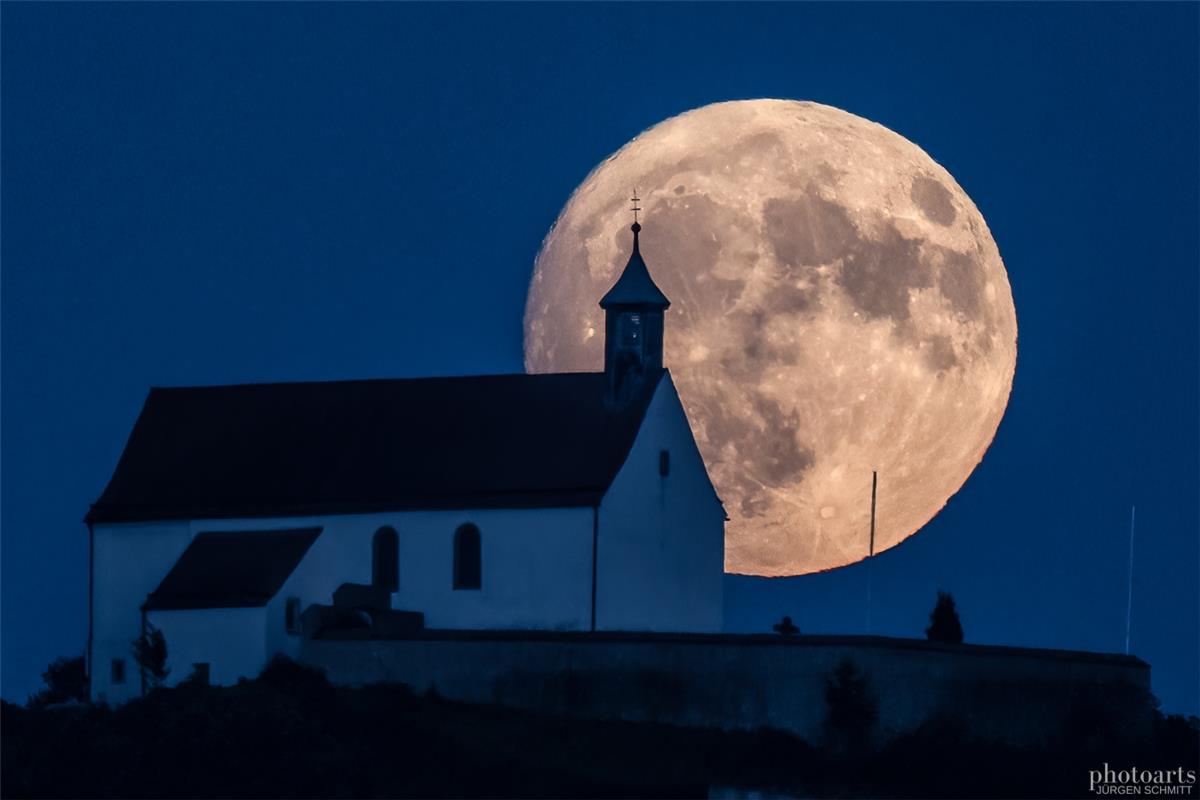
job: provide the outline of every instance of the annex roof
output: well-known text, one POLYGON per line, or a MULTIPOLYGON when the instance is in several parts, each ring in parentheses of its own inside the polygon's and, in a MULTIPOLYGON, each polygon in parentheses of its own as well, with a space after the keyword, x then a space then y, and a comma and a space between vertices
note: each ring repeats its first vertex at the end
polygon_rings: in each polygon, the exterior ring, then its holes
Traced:
POLYGON ((265 606, 280 589, 320 534, 321 527, 281 530, 204 532, 195 537, 159 585, 148 597, 143 607, 147 610, 168 610, 265 606))

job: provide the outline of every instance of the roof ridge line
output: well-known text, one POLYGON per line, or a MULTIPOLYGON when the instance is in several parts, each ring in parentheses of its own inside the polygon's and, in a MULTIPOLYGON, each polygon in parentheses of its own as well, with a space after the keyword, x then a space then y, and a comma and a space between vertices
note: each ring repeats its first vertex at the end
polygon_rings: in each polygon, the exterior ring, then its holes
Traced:
POLYGON ((181 385, 166 386, 160 385, 149 385, 149 390, 153 392, 169 392, 220 389, 346 384, 371 384, 428 381, 449 381, 512 378, 547 378, 571 376, 596 376, 603 375, 603 371, 565 371, 561 372, 517 372, 462 374, 458 375, 425 375, 421 376, 331 379, 293 380, 181 385))

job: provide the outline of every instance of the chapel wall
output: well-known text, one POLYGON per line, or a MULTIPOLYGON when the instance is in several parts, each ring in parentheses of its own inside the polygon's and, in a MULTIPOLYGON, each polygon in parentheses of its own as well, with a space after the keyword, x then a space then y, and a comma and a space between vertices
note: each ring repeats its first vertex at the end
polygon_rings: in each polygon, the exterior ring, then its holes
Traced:
POLYGON ((119 704, 142 693, 131 645, 142 632, 142 606, 198 533, 213 531, 265 531, 319 526, 323 530, 266 609, 256 609, 263 620, 253 643, 238 634, 227 645, 204 633, 204 625, 190 620, 221 618, 220 609, 190 611, 189 621, 164 632, 169 658, 182 647, 189 654, 181 669, 190 674, 192 662, 230 661, 220 650, 222 646, 246 651, 248 658, 235 661, 246 678, 257 675, 263 660, 278 652, 295 658, 300 646, 300 635, 286 629, 286 602, 295 597, 301 606, 331 603, 333 592, 344 583, 371 583, 372 537, 383 526, 395 528, 399 542, 399 586, 391 598, 392 608, 422 612, 429 627, 553 630, 589 630, 591 623, 593 509, 586 508, 495 509, 415 511, 354 515, 231 519, 97 525, 94 530, 92 663, 89 668, 92 700, 119 704), (480 529, 482 580, 479 590, 453 588, 453 537, 457 526, 470 522, 480 529), (125 681, 113 683, 112 659, 124 660, 125 681))
POLYGON ((141 606, 187 547, 192 535, 188 523, 184 522, 97 524, 92 529, 92 558, 91 645, 89 659, 90 691, 92 700, 120 703, 140 695, 141 689, 137 666, 132 655, 132 642, 142 634, 141 606), (114 661, 123 662, 123 681, 115 681, 114 661))
POLYGON ((724 544, 725 513, 714 491, 669 373, 662 379, 646 411, 643 424, 622 467, 600 505, 597 550, 597 629, 684 632, 717 632, 723 628, 724 544))

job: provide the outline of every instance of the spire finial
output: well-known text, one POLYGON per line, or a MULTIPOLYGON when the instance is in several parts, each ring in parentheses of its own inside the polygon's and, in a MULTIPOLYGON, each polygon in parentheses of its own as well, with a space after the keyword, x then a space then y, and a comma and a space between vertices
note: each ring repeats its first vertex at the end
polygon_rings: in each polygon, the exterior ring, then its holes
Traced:
POLYGON ((638 191, 635 187, 631 200, 633 215, 634 213, 634 224, 632 228, 635 234, 640 231, 639 216, 638 218, 639 213, 642 209, 638 204, 641 198, 638 195, 638 191))

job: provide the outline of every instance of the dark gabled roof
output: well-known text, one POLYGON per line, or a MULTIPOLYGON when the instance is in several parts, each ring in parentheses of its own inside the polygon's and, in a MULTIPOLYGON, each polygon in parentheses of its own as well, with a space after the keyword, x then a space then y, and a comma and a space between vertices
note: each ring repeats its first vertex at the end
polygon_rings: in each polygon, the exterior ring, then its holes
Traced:
POLYGON ((278 516, 430 508, 582 506, 597 504, 625 460, 658 379, 649 382, 644 394, 617 412, 606 407, 604 373, 557 374, 265 384, 151 390, 106 490, 88 513, 87 522, 278 516))
POLYGON ((656 285, 640 252, 639 241, 640 224, 634 223, 632 229, 634 234, 633 249, 629 260, 620 277, 610 290, 604 295, 599 304, 604 309, 621 306, 632 307, 646 307, 664 309, 670 307, 670 301, 656 285))
POLYGON ((196 536, 154 592, 150 594, 143 607, 147 610, 167 610, 264 606, 277 593, 321 532, 321 527, 283 530, 222 532, 205 532, 196 536))

